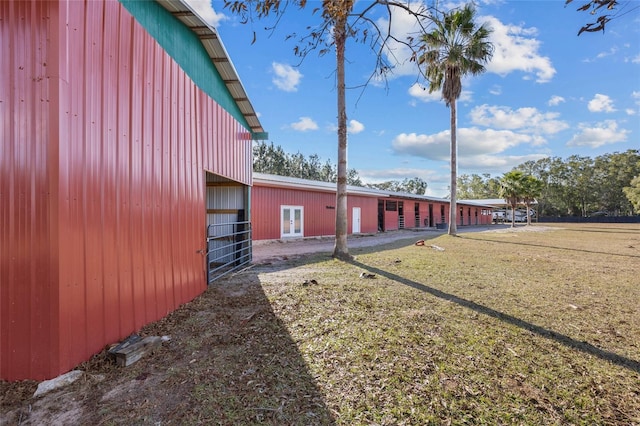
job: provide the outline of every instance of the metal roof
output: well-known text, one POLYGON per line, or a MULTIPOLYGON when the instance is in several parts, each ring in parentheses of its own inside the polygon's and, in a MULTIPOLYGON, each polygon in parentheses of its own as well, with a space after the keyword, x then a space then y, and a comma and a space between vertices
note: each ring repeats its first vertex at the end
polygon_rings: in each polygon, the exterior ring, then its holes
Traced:
MULTIPOLYGON (((300 178, 253 172, 253 184, 258 185, 288 188, 302 189, 332 192, 336 191, 336 183, 309 180, 300 178)), ((402 198, 407 199, 438 202, 449 203, 449 199, 435 197, 431 196, 406 193, 347 185, 347 194, 374 196, 380 198, 402 198)), ((457 203, 462 204, 489 208, 493 206, 480 202, 484 200, 464 200, 457 203)))
POLYGON ((194 32, 199 38, 230 93, 250 127, 251 132, 255 134, 256 139, 265 139, 264 130, 250 101, 236 70, 216 30, 208 24, 183 0, 155 0, 162 6, 194 32))
MULTIPOLYGON (((258 185, 311 190, 327 192, 336 192, 336 183, 310 180, 299 178, 253 172, 253 184, 258 185)), ((369 188, 347 185, 347 194, 371 196, 373 197, 388 196, 382 193, 378 190, 369 188)))

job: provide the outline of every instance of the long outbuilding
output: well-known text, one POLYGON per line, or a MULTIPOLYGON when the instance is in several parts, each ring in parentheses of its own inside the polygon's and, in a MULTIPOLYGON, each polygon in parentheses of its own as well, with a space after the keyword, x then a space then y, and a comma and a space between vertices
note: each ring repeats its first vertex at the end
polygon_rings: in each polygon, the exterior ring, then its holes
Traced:
MULTIPOLYGON (((335 218, 336 184, 268 174, 254 173, 251 199, 253 236, 255 240, 309 237, 335 235, 335 218)), ((403 229, 436 228, 444 228, 449 217, 450 201, 446 199, 429 196, 380 190, 355 186, 347 186, 348 234, 385 232, 403 229)), ((492 209, 489 205, 472 201, 458 202, 458 226, 491 224, 492 219, 492 209)))

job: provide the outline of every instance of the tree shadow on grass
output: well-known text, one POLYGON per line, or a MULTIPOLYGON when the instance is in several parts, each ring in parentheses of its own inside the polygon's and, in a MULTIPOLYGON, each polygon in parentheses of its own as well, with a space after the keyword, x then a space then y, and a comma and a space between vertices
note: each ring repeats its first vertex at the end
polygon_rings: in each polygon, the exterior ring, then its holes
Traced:
POLYGON ((540 326, 480 304, 426 285, 408 279, 382 269, 353 260, 349 263, 360 268, 405 285, 432 295, 435 297, 454 303, 477 312, 481 314, 489 316, 531 332, 537 335, 557 342, 569 347, 597 357, 640 374, 640 362, 636 360, 622 356, 613 352, 604 350, 586 341, 579 341, 560 333, 540 326))
POLYGON ((400 238, 396 240, 387 242, 381 242, 380 244, 357 247, 349 247, 350 254, 355 256, 364 254, 379 253, 382 251, 390 250, 394 250, 412 245, 414 245, 418 240, 422 240, 428 245, 428 241, 439 237, 443 234, 427 233, 415 233, 417 235, 400 238))
POLYGON ((611 226, 613 227, 595 227, 573 228, 564 228, 564 230, 572 232, 581 232, 604 233, 610 234, 612 233, 625 234, 636 235, 640 234, 640 226, 636 229, 629 227, 626 228, 622 227, 619 228, 611 226))
MULTIPOLYGON (((324 402, 324 398, 286 326, 275 314, 263 289, 258 275, 260 268, 248 268, 213 284, 197 302, 195 317, 195 333, 187 329, 187 335, 194 346, 192 351, 200 362, 204 354, 203 365, 189 392, 192 402, 185 404, 185 410, 191 410, 194 404, 199 405, 199 415, 190 417, 200 422, 205 418, 214 423, 237 424, 310 425, 330 425, 336 423, 324 402)), ((269 265, 269 271, 292 267, 291 263, 278 265, 269 265)))
POLYGON ((573 251, 583 253, 598 254, 612 256, 634 258, 640 258, 640 254, 614 253, 610 252, 590 250, 580 249, 569 247, 553 246, 546 244, 537 244, 518 241, 508 241, 501 239, 491 239, 484 236, 481 238, 475 237, 471 235, 457 235, 462 238, 472 239, 478 241, 510 245, 538 247, 550 249, 573 251))

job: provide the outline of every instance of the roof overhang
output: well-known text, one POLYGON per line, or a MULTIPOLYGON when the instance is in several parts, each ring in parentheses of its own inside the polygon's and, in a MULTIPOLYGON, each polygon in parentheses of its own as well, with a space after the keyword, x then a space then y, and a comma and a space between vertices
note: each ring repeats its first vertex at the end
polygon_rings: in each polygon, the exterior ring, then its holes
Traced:
MULTIPOLYGON (((323 192, 335 193, 337 188, 335 183, 309 180, 305 179, 253 172, 253 186, 264 186, 323 192)), ((347 193, 353 195, 358 195, 372 197, 389 197, 374 189, 347 185, 347 193)))
MULTIPOLYGON (((253 185, 313 191, 336 193, 336 183, 309 180, 300 178, 282 176, 270 174, 253 172, 253 185)), ((430 202, 449 203, 451 200, 431 196, 397 192, 357 186, 347 185, 347 194, 388 199, 425 201, 430 202)), ((490 208, 492 206, 471 201, 465 201, 458 204, 470 205, 478 207, 490 208)))
POLYGON ((156 0, 157 2, 196 34, 200 40, 228 90, 248 124, 254 140, 263 140, 268 139, 268 135, 263 128, 251 103, 235 68, 216 30, 208 24, 183 0, 156 0))

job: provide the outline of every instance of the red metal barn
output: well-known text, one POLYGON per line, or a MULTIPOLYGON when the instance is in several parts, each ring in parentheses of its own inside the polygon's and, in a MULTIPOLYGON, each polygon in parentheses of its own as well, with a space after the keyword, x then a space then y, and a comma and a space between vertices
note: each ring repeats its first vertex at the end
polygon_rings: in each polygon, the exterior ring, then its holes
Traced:
MULTIPOLYGON (((335 235, 335 207, 336 187, 334 183, 320 182, 258 173, 254 173, 253 185, 251 197, 254 240, 335 235)), ((446 222, 449 216, 449 200, 434 197, 348 186, 348 234, 367 233, 413 228, 446 227, 446 222)), ((464 220, 464 225, 491 224, 491 207, 466 201, 457 206, 468 216, 460 217, 460 221, 464 220)))
MULTIPOLYGON (((335 183, 320 182, 258 173, 254 173, 253 186, 251 196, 253 240, 274 239, 294 237, 328 236, 335 235, 335 219, 336 187, 335 183)), ((377 232, 377 210, 378 196, 376 192, 368 189, 348 186, 348 234, 377 232)))
POLYGON ((251 140, 263 131, 215 31, 207 26, 180 0, 145 1, 117 0, 0 1, 0 270, 0 379, 47 379, 63 373, 115 341, 160 318, 205 290, 207 281, 205 261, 207 223, 248 219, 249 189, 252 177, 251 140))

